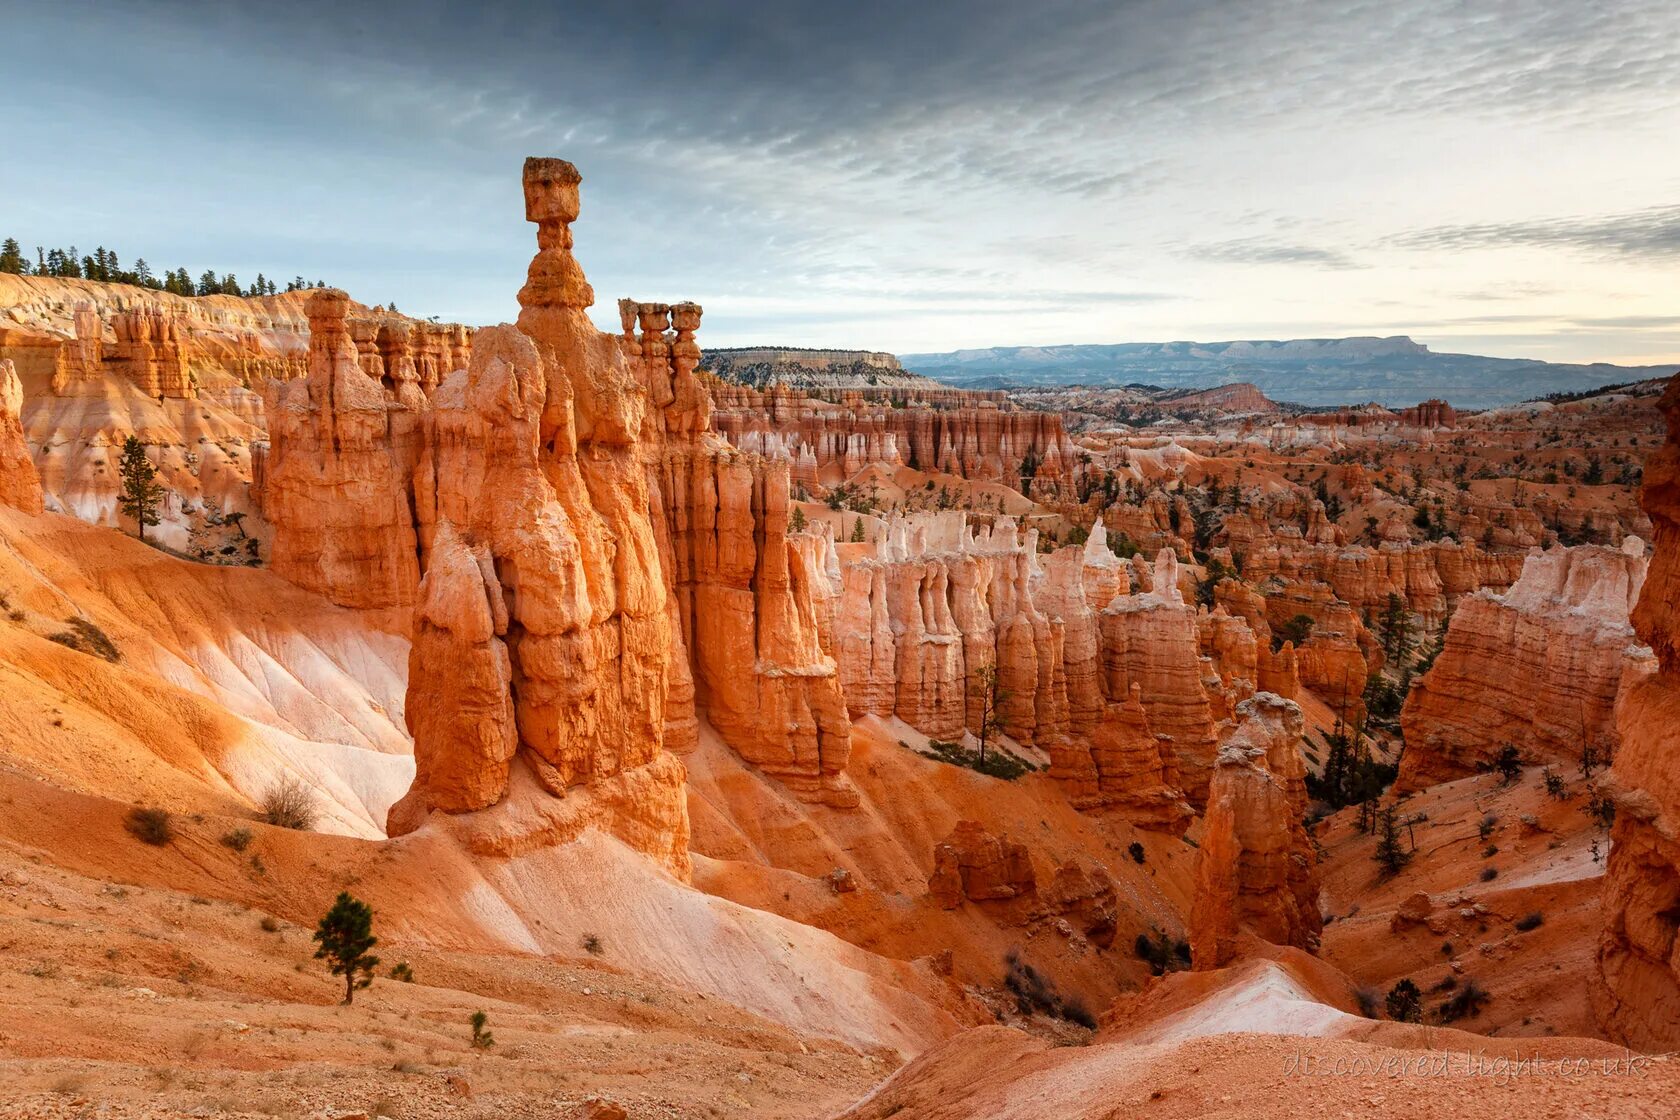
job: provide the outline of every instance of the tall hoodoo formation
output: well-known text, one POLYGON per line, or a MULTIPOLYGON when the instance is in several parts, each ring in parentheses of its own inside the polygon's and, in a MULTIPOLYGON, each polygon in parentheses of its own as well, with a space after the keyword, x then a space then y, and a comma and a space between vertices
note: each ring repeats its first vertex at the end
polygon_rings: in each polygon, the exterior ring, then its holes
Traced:
POLYGON ((150 396, 190 398, 197 396, 195 384, 189 372, 183 345, 183 326, 179 317, 154 304, 112 315, 112 327, 117 341, 108 362, 126 376, 143 392, 150 396))
POLYGON ((1414 789, 1467 775, 1490 764, 1506 744, 1517 746, 1526 757, 1571 769, 1579 764, 1583 747, 1592 746, 1603 759, 1616 749, 1615 705, 1624 677, 1641 671, 1650 661, 1628 621, 1646 578, 1645 544, 1630 536, 1619 550, 1596 546, 1560 547, 1528 556, 1521 578, 1503 595, 1479 593, 1460 603, 1434 665, 1413 687, 1401 716, 1407 745, 1399 778, 1400 789, 1414 789))
MULTIPOLYGON (((471 813, 512 795, 536 811, 542 836, 565 836, 591 822, 602 824, 680 874, 688 873, 681 764, 663 750, 668 663, 673 646, 663 573, 653 531, 642 442, 646 393, 615 339, 594 329, 586 313, 594 295, 570 250, 580 176, 565 160, 531 159, 524 168, 525 215, 538 226, 538 249, 522 291, 520 325, 488 328, 476 334, 470 366, 442 380, 423 415, 423 449, 413 475, 414 503, 427 560, 410 660, 409 715, 417 759, 416 783, 389 818, 394 835, 421 826, 429 810, 471 813)), ((518 815, 480 826, 494 835, 518 815)))
MULTIPOLYGON (((695 303, 666 304, 620 301, 623 349, 638 361, 654 410, 651 426, 660 435, 648 465, 658 538, 685 664, 673 667, 669 682, 676 696, 689 695, 734 750, 805 798, 849 808, 859 797, 843 774, 850 755, 850 726, 835 658, 835 609, 839 596, 839 572, 832 539, 817 529, 795 532, 789 528, 790 460, 777 441, 768 441, 760 454, 735 450, 710 430, 711 400, 696 372, 700 353, 695 337, 703 312, 695 303)), ((693 737, 681 708, 671 713, 671 726, 681 740, 693 737)))
POLYGON ((1315 950, 1322 927, 1318 906, 1319 880, 1311 843, 1302 821, 1306 806, 1305 767, 1299 747, 1304 721, 1298 705, 1264 692, 1236 706, 1237 728, 1221 747, 1210 785, 1204 829, 1197 859, 1189 929, 1193 966, 1198 969, 1219 968, 1237 957, 1244 933, 1275 944, 1315 950))
POLYGON ((270 562, 276 573, 343 606, 369 608, 412 607, 419 579, 415 528, 409 500, 410 478, 418 452, 418 413, 393 399, 361 369, 346 323, 349 296, 335 289, 316 289, 307 304, 311 329, 307 378, 269 384, 265 396, 271 446, 264 464, 261 498, 263 514, 275 529, 270 562))
POLYGON ((1592 1000, 1600 1022, 1611 1035, 1644 1050, 1673 1050, 1680 1046, 1680 376, 1672 379, 1659 405, 1667 422, 1667 442, 1645 465, 1642 501, 1654 527, 1655 550, 1631 620, 1638 636, 1654 651, 1657 671, 1629 682, 1618 700, 1615 718, 1622 742, 1605 785, 1615 798, 1616 813, 1601 905, 1604 919, 1592 1000))
POLYGON ((22 383, 11 360, 0 358, 0 503, 20 509, 27 513, 40 513, 44 507, 40 480, 26 441, 20 419, 24 393, 22 383))

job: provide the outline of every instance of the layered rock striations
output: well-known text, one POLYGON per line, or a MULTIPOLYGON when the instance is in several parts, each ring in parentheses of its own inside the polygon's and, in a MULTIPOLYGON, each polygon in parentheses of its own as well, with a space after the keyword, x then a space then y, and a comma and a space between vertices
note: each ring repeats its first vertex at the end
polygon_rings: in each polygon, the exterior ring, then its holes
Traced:
POLYGON ((840 393, 836 402, 779 386, 762 393, 742 387, 718 388, 715 428, 737 446, 758 447, 766 435, 779 436, 796 462, 795 479, 814 491, 840 484, 867 467, 890 469, 902 467, 1021 487, 1025 477, 1034 493, 1051 493, 1073 482, 1080 462, 1057 414, 1016 409, 983 393, 967 397, 958 390, 913 391, 881 401, 859 393, 840 393))
POLYGON ((310 336, 308 374, 302 380, 270 382, 265 396, 270 442, 257 491, 262 512, 274 529, 270 565, 284 578, 344 606, 370 608, 411 607, 419 580, 418 545, 410 492, 413 471, 420 451, 419 412, 395 399, 361 369, 346 323, 348 296, 336 289, 317 289, 309 299, 310 336))
POLYGON ((22 383, 11 360, 0 359, 0 503, 20 509, 27 513, 42 513, 43 501, 40 480, 26 441, 20 418, 24 395, 22 383))
POLYGON ((1316 948, 1322 925, 1318 905, 1318 876, 1311 841, 1302 822, 1306 807, 1305 764, 1299 747, 1304 721, 1298 705, 1262 692, 1236 706, 1237 727, 1220 748, 1210 785, 1202 836, 1197 857, 1189 930, 1193 966, 1197 969, 1222 968, 1238 955, 1244 935, 1311 951, 1316 948))
POLYGON ((1631 619, 1636 633, 1654 652, 1656 671, 1627 682, 1617 702, 1616 723, 1622 743, 1605 784, 1615 798, 1616 811, 1601 903, 1604 923, 1598 946, 1598 972, 1593 985, 1593 1007, 1609 1035, 1643 1050, 1673 1051, 1680 1043, 1680 379, 1672 379, 1660 405, 1667 423, 1667 443, 1646 462, 1642 500, 1653 524, 1655 549, 1631 619))
POLYGON ((1529 556, 1520 579, 1503 595, 1480 593, 1459 603, 1434 666, 1412 688, 1401 716, 1407 746, 1399 774, 1400 789, 1416 789, 1486 769, 1506 745, 1515 746, 1527 760, 1572 768, 1580 763, 1584 747, 1593 747, 1603 759, 1614 753, 1616 742, 1614 708, 1624 677, 1641 672, 1649 660, 1628 619, 1645 580, 1647 563, 1642 542, 1630 537, 1619 551, 1597 546, 1559 547, 1529 556))
MULTIPOLYGON (((520 324, 481 331, 468 369, 444 378, 424 415, 423 451, 413 472, 414 504, 427 561, 410 662, 410 718, 416 741, 417 781, 389 819, 394 834, 421 826, 428 811, 472 812, 516 794, 519 812, 473 826, 477 845, 496 852, 561 839, 592 823, 608 828, 682 875, 689 869, 681 764, 663 750, 668 667, 673 647, 665 585, 650 514, 642 435, 646 394, 616 339, 595 329, 586 314, 594 296, 571 252, 580 176, 566 161, 533 159, 524 174, 527 219, 537 224, 539 249, 520 295, 520 324)), ((388 393, 358 367, 337 374, 403 412, 399 392, 388 393)), ((347 331, 335 352, 341 362, 356 362, 347 331)))

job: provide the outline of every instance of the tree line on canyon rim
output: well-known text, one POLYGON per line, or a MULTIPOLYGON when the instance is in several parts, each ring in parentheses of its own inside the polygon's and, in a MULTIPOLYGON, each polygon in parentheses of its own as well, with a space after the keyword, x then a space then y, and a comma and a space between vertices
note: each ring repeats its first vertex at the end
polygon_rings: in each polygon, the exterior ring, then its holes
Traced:
POLYGON ((72 244, 68 249, 36 247, 36 260, 31 264, 15 238, 6 238, 0 245, 0 273, 89 280, 130 285, 182 296, 228 295, 250 297, 327 287, 323 280, 307 281, 299 275, 282 289, 261 272, 250 285, 242 285, 232 272, 218 275, 214 269, 206 269, 195 282, 184 266, 156 276, 144 258, 137 258, 131 268, 123 268, 117 253, 100 245, 92 254, 84 255, 72 244))

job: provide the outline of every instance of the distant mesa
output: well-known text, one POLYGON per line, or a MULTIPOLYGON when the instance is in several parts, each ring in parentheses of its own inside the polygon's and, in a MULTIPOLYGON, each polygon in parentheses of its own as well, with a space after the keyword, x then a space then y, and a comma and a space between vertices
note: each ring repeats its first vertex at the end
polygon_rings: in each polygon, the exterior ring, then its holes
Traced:
POLYGON ((773 347, 740 348, 710 349, 703 352, 702 366, 722 379, 759 389, 775 384, 804 389, 941 388, 937 381, 906 371, 894 355, 884 352, 773 347))
POLYGON ((1479 409, 1505 405, 1557 392, 1567 393, 1672 373, 1670 367, 1563 364, 1531 360, 1436 352, 1406 336, 1279 340, 1007 346, 899 355, 904 365, 922 375, 969 388, 1031 387, 1080 384, 1088 387, 1146 385, 1166 389, 1202 388, 1248 382, 1270 399, 1318 407, 1370 400, 1394 408, 1433 398, 1451 400, 1458 408, 1479 409))

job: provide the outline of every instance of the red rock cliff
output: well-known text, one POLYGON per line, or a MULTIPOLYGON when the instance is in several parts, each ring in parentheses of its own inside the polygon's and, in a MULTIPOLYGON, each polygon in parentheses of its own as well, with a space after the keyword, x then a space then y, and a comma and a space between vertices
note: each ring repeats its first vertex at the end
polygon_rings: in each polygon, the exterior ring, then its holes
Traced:
POLYGON ((29 513, 40 513, 43 507, 40 481, 25 439, 20 419, 23 400, 23 386, 11 360, 0 358, 0 503, 15 507, 29 513))
POLYGON ((1671 1051, 1680 1046, 1680 376, 1675 377, 1659 404, 1667 421, 1667 442, 1645 465, 1643 504, 1654 526, 1655 551, 1632 618, 1637 635, 1654 651, 1658 671, 1630 682, 1618 700, 1616 717, 1622 743, 1606 783, 1617 805, 1602 897, 1603 921, 1593 993, 1594 1009, 1610 1036, 1642 1049, 1671 1051))

